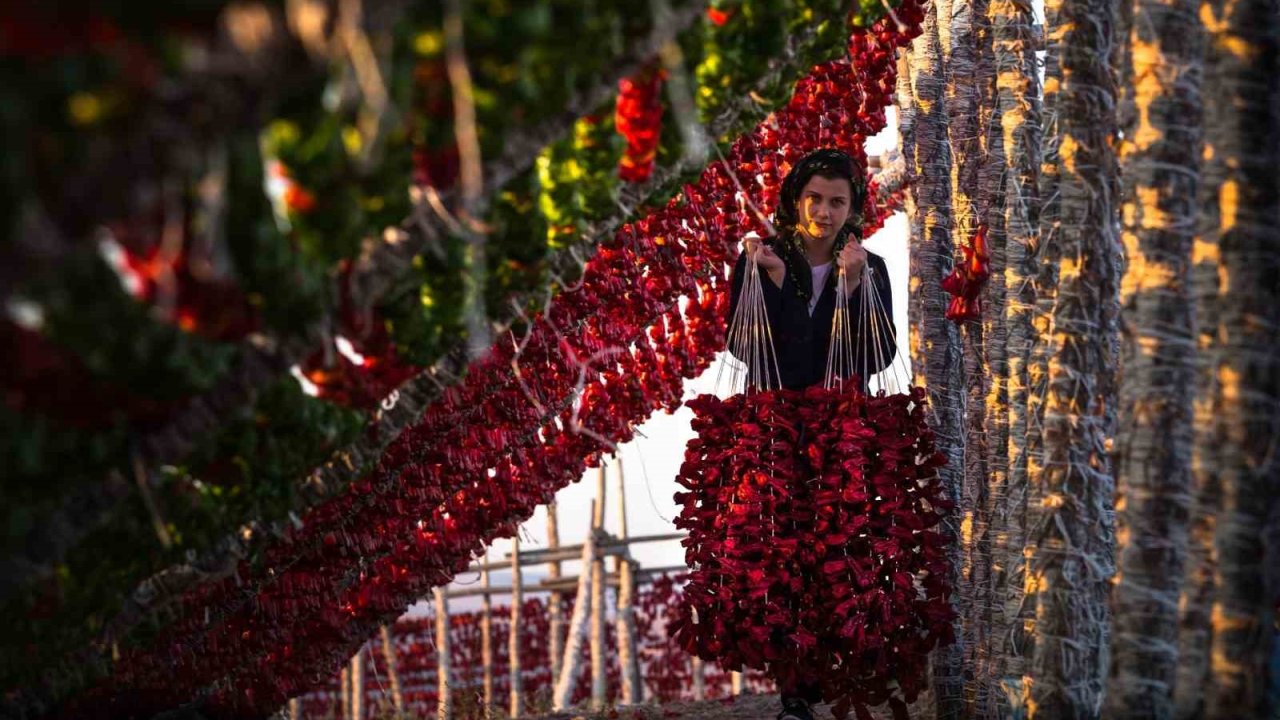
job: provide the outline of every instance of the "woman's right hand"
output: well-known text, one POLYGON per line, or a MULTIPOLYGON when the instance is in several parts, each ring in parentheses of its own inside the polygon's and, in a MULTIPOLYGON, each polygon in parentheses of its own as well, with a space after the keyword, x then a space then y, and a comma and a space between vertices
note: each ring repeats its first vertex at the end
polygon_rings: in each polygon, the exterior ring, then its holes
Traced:
POLYGON ((742 240, 743 246, 743 251, 747 253, 747 257, 758 264, 760 268, 772 276, 776 273, 780 275, 785 269, 785 263, 771 248, 757 237, 747 237, 742 240))

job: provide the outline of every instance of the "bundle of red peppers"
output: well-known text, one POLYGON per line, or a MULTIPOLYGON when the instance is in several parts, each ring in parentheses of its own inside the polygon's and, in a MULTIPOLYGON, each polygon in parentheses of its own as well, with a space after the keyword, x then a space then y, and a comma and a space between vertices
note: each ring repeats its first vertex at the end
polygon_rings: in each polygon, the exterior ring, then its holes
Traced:
POLYGON ((981 316, 981 292, 991 274, 986 238, 987 227, 980 224, 969 244, 961 246, 962 259, 941 283, 943 290, 950 294, 952 298, 945 313, 945 317, 958 324, 968 321, 978 320, 981 316))
POLYGON ((657 67, 648 67, 620 81, 615 113, 615 126, 626 142, 624 154, 619 163, 619 177, 626 182, 637 183, 648 179, 653 169, 661 134, 661 123, 663 111, 660 94, 666 75, 665 70, 657 67))
POLYGON ((945 551, 949 539, 937 528, 951 506, 935 471, 945 462, 925 421, 924 391, 868 397, 852 386, 842 390, 813 387, 803 391, 784 390, 737 395, 724 401, 708 395, 691 402, 698 436, 690 442, 677 482, 690 490, 676 498, 684 505, 676 525, 687 529, 686 560, 694 568, 674 631, 685 650, 729 668, 765 668, 783 686, 815 681, 839 718, 854 710, 860 720, 870 717, 867 707, 888 702, 900 718, 922 688, 928 654, 936 645, 952 642, 949 572, 945 551))
MULTIPOLYGON (((769 212, 777 201, 777 190, 789 166, 817 147, 839 147, 861 159, 863 139, 881 129, 894 85, 894 50, 918 33, 921 10, 909 1, 896 12, 905 27, 888 20, 855 32, 847 58, 817 66, 796 88, 791 102, 732 145, 724 163, 716 162, 665 207, 619 229, 588 262, 579 284, 560 293, 547 311, 531 320, 526 334, 502 339, 389 447, 376 468, 343 493, 307 512, 286 535, 275 540, 252 562, 244 561, 232 576, 191 589, 172 609, 175 618, 145 645, 122 647, 112 675, 61 709, 68 716, 145 714, 193 704, 210 717, 262 716, 326 678, 385 623, 399 615, 407 605, 462 571, 495 538, 513 535, 521 522, 632 433, 655 409, 678 406, 684 380, 700 373, 723 346, 730 250, 748 230, 763 230, 763 220, 745 207, 740 187, 755 206, 769 212)), ((864 611, 893 607, 887 599, 864 611)))

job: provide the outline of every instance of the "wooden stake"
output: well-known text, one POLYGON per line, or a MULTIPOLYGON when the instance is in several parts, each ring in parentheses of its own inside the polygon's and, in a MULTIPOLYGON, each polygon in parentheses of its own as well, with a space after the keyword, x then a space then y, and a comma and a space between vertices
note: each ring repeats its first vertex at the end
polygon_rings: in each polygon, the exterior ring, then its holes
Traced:
POLYGON ((732 695, 737 696, 742 694, 743 690, 743 674, 739 671, 733 671, 731 674, 731 689, 732 695))
POLYGON ((618 526, 617 537, 621 540, 626 540, 628 537, 628 525, 626 505, 625 478, 621 456, 616 459, 616 479, 618 518, 618 526))
POLYGON ((397 719, 404 716, 404 704, 403 693, 398 672, 397 659, 389 626, 383 625, 380 629, 383 655, 389 681, 393 704, 397 719))
MULTIPOLYGON (((548 603, 550 640, 549 645, 549 662, 552 678, 558 679, 560 675, 563 650, 563 618, 561 604, 561 592, 551 592, 548 603)), ((558 510, 556 502, 553 501, 547 505, 547 523, 548 549, 555 550, 559 548, 560 544, 558 529, 558 510)), ((561 560, 548 561, 548 578, 554 580, 562 576, 561 560)))
POLYGON ((364 658, 363 647, 351 659, 350 663, 351 669, 351 720, 364 720, 364 697, 365 693, 364 672, 364 658))
POLYGON ((486 717, 491 714, 494 703, 493 653, 492 632, 492 610, 491 595, 487 592, 491 587, 491 580, 489 570, 481 570, 481 577, 482 587, 486 592, 482 595, 480 624, 481 628, 481 658, 483 677, 483 696, 484 712, 486 717))
POLYGON ((518 534, 513 538, 511 614, 509 629, 510 704, 510 718, 518 718, 522 711, 523 703, 522 670, 520 660, 520 628, 523 597, 522 586, 522 573, 519 557, 519 538, 518 534))
POLYGON ((288 705, 288 716, 289 720, 301 720, 301 708, 300 699, 295 697, 289 700, 288 705))
POLYGON ((583 545, 581 559, 583 570, 579 575, 579 580, 574 608, 570 621, 570 629, 564 652, 560 675, 558 677, 553 698, 553 710, 561 711, 566 709, 575 691, 580 668, 580 658, 582 646, 587 638, 589 617, 588 610, 591 587, 591 573, 589 569, 595 553, 595 537, 593 533, 589 533, 583 545))
MULTIPOLYGON (((615 556, 615 569, 619 578, 619 588, 617 598, 616 634, 622 687, 621 700, 623 704, 635 704, 643 701, 643 689, 638 658, 633 601, 634 593, 634 563, 630 557, 628 548, 628 554, 615 556)), ((618 523, 618 539, 624 541, 628 538, 625 483, 622 460, 620 456, 616 463, 618 523)))
POLYGON ((344 664, 340 672, 340 718, 349 718, 351 706, 350 677, 349 666, 344 664))
POLYGON ((706 699, 705 684, 705 676, 703 660, 695 655, 691 662, 691 671, 693 683, 694 701, 701 701, 706 699))
POLYGON ((449 613, 447 596, 443 587, 434 588, 435 603, 436 646, 438 661, 438 691, 437 720, 452 720, 451 677, 450 678, 451 654, 449 631, 449 613))
POLYGON ((602 457, 597 476, 597 499, 592 511, 592 528, 597 529, 603 529, 604 522, 606 495, 606 467, 604 459, 602 457))
MULTIPOLYGON (((591 708, 601 711, 606 703, 607 692, 605 658, 605 612, 604 602, 605 596, 604 559, 602 554, 597 550, 593 553, 590 567, 591 577, 591 618, 590 643, 592 680, 591 691, 591 708)), ((597 536, 597 541, 603 532, 604 512, 606 493, 606 466, 602 457, 597 482, 597 502, 593 510, 592 534, 597 536)))

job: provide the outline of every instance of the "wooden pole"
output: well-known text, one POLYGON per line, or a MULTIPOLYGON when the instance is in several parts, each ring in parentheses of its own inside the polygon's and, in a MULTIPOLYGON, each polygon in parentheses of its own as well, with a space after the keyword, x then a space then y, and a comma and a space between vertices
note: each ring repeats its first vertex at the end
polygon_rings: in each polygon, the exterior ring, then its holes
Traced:
MULTIPOLYGON (((590 642, 592 680, 591 691, 591 707, 597 711, 605 707, 607 693, 605 657, 605 583, 604 556, 596 550, 593 554, 590 567, 591 577, 591 619, 590 642)), ((593 514, 592 534, 599 537, 603 534, 604 512, 606 493, 606 466, 602 457, 597 482, 597 500, 593 514)))
POLYGON ((522 573, 519 557, 519 535, 513 537, 511 613, 509 629, 510 706, 509 714, 511 718, 518 718, 522 711, 523 703, 522 670, 520 660, 520 631, 523 596, 522 587, 522 573))
POLYGON ((491 595, 488 591, 491 587, 491 580, 489 570, 481 570, 481 577, 482 587, 486 592, 482 595, 480 624, 481 628, 481 658, 483 677, 483 697, 484 711, 486 718, 491 714, 494 703, 493 653, 492 632, 492 610, 491 595))
MULTIPOLYGON (((638 659, 633 601, 634 593, 634 564, 629 554, 615 556, 615 567, 619 580, 616 632, 622 689, 620 701, 624 704, 635 704, 643 701, 643 690, 638 659)), ((628 537, 625 483, 622 460, 619 456, 616 465, 616 477, 618 520, 617 537, 624 542, 628 537)))
POLYGON ((443 587, 438 587, 434 589, 435 601, 435 616, 436 644, 438 663, 438 693, 437 716, 438 720, 452 720, 453 712, 451 695, 450 658, 451 653, 449 632, 449 613, 447 596, 443 587))
POLYGON ((597 497, 595 503, 592 507, 592 528, 597 529, 602 529, 604 525, 605 506, 607 487, 606 483, 607 479, 605 462, 602 457, 597 475, 596 493, 597 497))
POLYGON ((340 717, 345 719, 350 717, 351 700, 350 681, 350 673, 349 666, 344 664, 340 672, 340 717))
MULTIPOLYGON (((549 662, 552 678, 559 679, 563 652, 563 618, 561 604, 561 592, 552 592, 548 601, 549 623, 549 662)), ((553 501, 547 505, 547 521, 548 549, 555 550, 560 547, 558 528, 558 508, 556 502, 553 501)), ((561 560, 548 561, 548 579, 557 580, 562 576, 561 560)))
POLYGON ((570 622, 570 629, 564 651, 564 657, 553 697, 553 710, 561 711, 566 709, 574 693, 579 673, 581 651, 587 635, 589 618, 588 609, 591 586, 591 574, 589 568, 595 553, 595 536, 590 532, 583 544, 581 560, 583 569, 580 573, 575 603, 570 622))
POLYGON ((404 716, 404 705, 403 692, 398 671, 396 655, 389 626, 383 625, 380 629, 383 656, 387 672, 394 709, 397 718, 404 716))
POLYGON ((364 697, 365 693, 364 672, 364 658, 363 647, 351 659, 350 663, 351 669, 351 720, 364 720, 364 697))
POLYGON ((616 472, 617 505, 618 511, 617 519, 618 523, 617 536, 619 540, 624 541, 628 538, 628 528, 626 504, 625 478, 621 456, 615 460, 616 472))
POLYGON ((288 716, 289 720, 301 720, 301 706, 300 699, 295 697, 289 700, 288 705, 288 716))
POLYGON ((732 695, 737 696, 743 694, 743 674, 739 671, 733 671, 731 674, 731 689, 732 695))
POLYGON ((691 662, 691 670, 693 685, 694 701, 700 701, 705 700, 706 696, 705 687, 705 680, 704 665, 703 661, 700 657, 694 656, 691 662))

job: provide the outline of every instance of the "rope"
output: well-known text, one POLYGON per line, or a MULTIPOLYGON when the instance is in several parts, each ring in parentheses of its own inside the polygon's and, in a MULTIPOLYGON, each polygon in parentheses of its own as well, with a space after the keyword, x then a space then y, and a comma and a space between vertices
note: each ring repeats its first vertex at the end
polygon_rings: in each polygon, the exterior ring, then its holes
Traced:
POLYGON ((857 333, 853 332, 846 273, 842 267, 839 271, 836 292, 836 304, 828 351, 824 388, 842 388, 844 380, 856 374, 870 387, 871 367, 876 367, 881 389, 891 393, 902 393, 907 386, 910 375, 901 354, 895 352, 892 363, 886 356, 885 342, 891 342, 896 348, 896 336, 888 309, 884 305, 874 285, 876 276, 874 269, 864 266, 860 289, 860 311, 857 318, 857 333))
POLYGON ((730 323, 726 345, 731 355, 740 361, 734 364, 727 356, 718 371, 716 385, 717 392, 721 391, 726 365, 729 369, 729 391, 765 391, 781 388, 781 376, 767 311, 759 265, 750 258, 746 264, 747 270, 736 309, 730 323))
POLYGON ((877 364, 882 368, 879 375, 881 389, 893 394, 905 392, 910 385, 911 374, 904 356, 895 350, 893 360, 889 363, 884 356, 886 340, 896 349, 897 340, 890 314, 891 309, 884 306, 879 293, 874 287, 876 276, 873 269, 867 268, 867 280, 862 287, 862 303, 865 308, 864 312, 870 319, 877 364))

